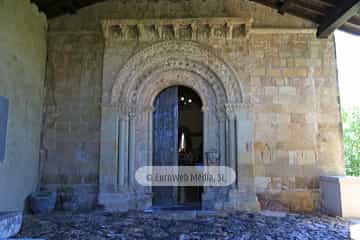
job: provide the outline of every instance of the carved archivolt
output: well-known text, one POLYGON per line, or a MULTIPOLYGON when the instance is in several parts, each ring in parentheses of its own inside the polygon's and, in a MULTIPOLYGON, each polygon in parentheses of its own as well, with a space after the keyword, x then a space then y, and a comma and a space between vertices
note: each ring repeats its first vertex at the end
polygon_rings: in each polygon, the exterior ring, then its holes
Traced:
MULTIPOLYGON (((224 91, 220 88, 218 92, 215 92, 211 85, 199 74, 182 69, 176 69, 178 70, 170 69, 159 69, 158 71, 153 73, 152 76, 145 80, 137 92, 142 94, 138 94, 134 97, 134 101, 140 109, 149 107, 149 103, 153 103, 157 95, 164 89, 171 86, 181 85, 189 87, 196 91, 200 97, 202 101, 204 110, 208 106, 212 106, 217 107, 219 103, 217 102, 218 100, 216 96, 224 96, 224 91)), ((220 101, 223 102, 224 98, 220 101)))
POLYGON ((136 53, 125 65, 117 75, 112 91, 111 103, 125 105, 129 107, 133 106, 147 105, 151 105, 153 102, 146 102, 144 99, 152 100, 146 97, 147 90, 156 79, 157 75, 163 72, 168 72, 172 70, 187 72, 192 73, 204 80, 202 84, 207 84, 214 94, 216 99, 215 104, 236 103, 243 102, 243 97, 241 83, 234 69, 222 59, 216 55, 208 48, 196 42, 190 41, 168 41, 155 44, 136 53))

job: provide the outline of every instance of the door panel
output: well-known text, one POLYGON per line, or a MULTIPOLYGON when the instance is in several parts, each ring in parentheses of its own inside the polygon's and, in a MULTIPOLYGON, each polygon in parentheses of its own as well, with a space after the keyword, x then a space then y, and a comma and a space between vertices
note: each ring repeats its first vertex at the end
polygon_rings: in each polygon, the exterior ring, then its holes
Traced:
MULTIPOLYGON (((153 125, 154 129, 153 138, 154 147, 153 152, 153 166, 178 166, 178 123, 179 119, 178 110, 178 87, 170 87, 161 92, 157 97, 155 101, 155 108, 153 125)), ((169 205, 177 203, 177 187, 153 187, 153 205, 169 205)))

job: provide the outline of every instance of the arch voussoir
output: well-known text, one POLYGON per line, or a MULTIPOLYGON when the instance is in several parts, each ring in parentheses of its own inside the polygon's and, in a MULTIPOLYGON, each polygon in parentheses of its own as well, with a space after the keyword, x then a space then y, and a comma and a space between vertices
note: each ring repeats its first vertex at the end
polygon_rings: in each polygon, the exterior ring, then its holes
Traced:
POLYGON ((209 49, 199 43, 190 41, 168 41, 155 44, 138 52, 126 63, 117 76, 112 91, 111 102, 116 103, 120 102, 130 104, 134 104, 133 100, 136 96, 137 91, 145 80, 149 78, 154 72, 167 71, 170 69, 181 69, 196 73, 204 78, 217 94, 219 102, 243 102, 243 95, 240 81, 236 73, 231 66, 209 49))

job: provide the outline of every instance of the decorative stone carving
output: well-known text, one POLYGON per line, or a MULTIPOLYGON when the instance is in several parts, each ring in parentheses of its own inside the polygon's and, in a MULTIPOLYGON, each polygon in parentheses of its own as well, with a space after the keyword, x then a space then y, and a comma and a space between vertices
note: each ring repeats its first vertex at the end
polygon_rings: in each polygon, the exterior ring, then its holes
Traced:
POLYGON ((214 150, 209 150, 211 151, 206 152, 207 164, 210 166, 215 166, 219 165, 219 156, 220 158, 218 151, 214 150))
POLYGON ((129 105, 133 105, 136 98, 137 91, 143 80, 158 70, 165 71, 171 69, 182 69, 188 71, 194 72, 206 79, 212 86, 217 95, 218 99, 223 99, 223 103, 228 102, 243 102, 242 90, 241 83, 235 70, 222 59, 216 55, 209 49, 199 43, 188 41, 167 41, 155 44, 135 54, 125 65, 120 71, 117 76, 112 91, 112 96, 111 101, 114 103, 121 101, 128 102, 129 105))
POLYGON ((105 39, 116 41, 127 41, 137 39, 141 41, 168 40, 194 40, 219 39, 236 40, 247 36, 252 20, 248 15, 243 17, 231 18, 195 18, 173 19, 120 19, 106 20, 102 21, 102 25, 104 33, 105 39))
POLYGON ((129 104, 120 102, 118 103, 110 103, 112 104, 105 103, 101 103, 100 106, 103 109, 109 109, 119 114, 119 116, 129 115, 129 113, 134 112, 136 111, 127 105, 129 104))
MULTIPOLYGON (((156 97, 161 91, 170 86, 181 85, 193 88, 199 95, 203 104, 203 119, 204 123, 203 150, 204 157, 209 160, 206 165, 227 165, 236 168, 237 151, 236 144, 238 132, 235 127, 241 123, 246 101, 244 97, 240 79, 231 65, 219 56, 211 49, 205 45, 194 41, 200 37, 216 39, 231 39, 237 24, 232 24, 225 21, 219 22, 216 18, 214 21, 196 22, 184 22, 172 20, 160 22, 155 22, 151 25, 137 22, 131 22, 127 25, 136 26, 140 35, 136 39, 141 40, 150 36, 162 39, 186 39, 192 41, 165 41, 156 43, 133 54, 117 74, 115 80, 104 77, 105 85, 113 84, 111 92, 110 102, 102 107, 109 107, 110 111, 102 111, 102 118, 106 120, 103 124, 102 147, 104 155, 100 161, 100 169, 105 177, 100 180, 101 186, 108 184, 118 186, 117 192, 122 192, 125 188, 130 191, 134 200, 137 195, 142 196, 144 191, 152 191, 137 186, 134 177, 136 169, 143 166, 152 164, 153 103, 156 97), (117 148, 110 148, 114 150, 109 154, 108 139, 116 139, 117 148), (236 116, 233 120, 225 117, 232 112, 236 116), (118 129, 118 131, 111 131, 111 126, 118 129), (234 119, 240 121, 235 124, 234 119)), ((209 206, 215 207, 216 200, 210 189, 207 189, 203 201, 204 207, 209 206)), ((109 206, 113 203, 105 197, 109 192, 101 191, 101 202, 109 206)), ((113 28, 118 36, 124 36, 123 31, 127 27, 113 28)), ((112 42, 116 36, 112 34, 107 35, 105 27, 104 31, 106 40, 112 42)), ((106 45, 106 49, 110 52, 122 44, 106 45)), ((224 198, 220 202, 223 207, 227 190, 224 189, 224 198)), ((109 26, 113 26, 114 22, 108 21, 109 26)), ((116 23, 117 27, 125 24, 116 23)), ((107 96, 110 92, 104 92, 107 96)), ((151 197, 145 201, 151 201, 151 197)))
POLYGON ((250 105, 247 103, 226 103, 225 106, 225 110, 227 115, 229 119, 233 119, 238 115, 240 114, 242 110, 246 110, 249 109, 250 105))

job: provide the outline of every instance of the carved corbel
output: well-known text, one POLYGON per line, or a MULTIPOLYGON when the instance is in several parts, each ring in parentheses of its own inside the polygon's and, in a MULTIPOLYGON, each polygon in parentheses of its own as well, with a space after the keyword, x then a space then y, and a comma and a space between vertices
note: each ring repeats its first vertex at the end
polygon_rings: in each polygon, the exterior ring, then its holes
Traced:
POLYGON ((197 36, 197 32, 198 26, 194 23, 192 23, 191 26, 191 30, 192 40, 196 40, 197 36))
POLYGON ((179 33, 180 25, 178 24, 173 24, 172 26, 174 34, 174 38, 177 39, 179 39, 180 38, 179 33))
POLYGON ((227 39, 230 40, 233 38, 233 25, 229 23, 227 23, 226 26, 227 31, 226 34, 227 39))
POLYGON ((107 21, 102 21, 101 24, 104 38, 107 39, 109 38, 110 31, 109 22, 107 21))
POLYGON ((142 23, 136 25, 138 33, 138 39, 143 39, 143 36, 146 36, 145 29, 145 28, 144 24, 140 24, 142 23))
POLYGON ((244 32, 245 37, 248 37, 251 29, 252 21, 248 21, 250 22, 245 23, 244 32))
POLYGON ((229 39, 233 39, 235 35, 235 28, 238 26, 245 25, 245 36, 248 33, 252 23, 250 18, 244 17, 240 18, 200 18, 168 19, 150 19, 121 19, 117 20, 113 19, 101 21, 105 39, 115 38, 121 27, 122 38, 116 40, 130 40, 137 39, 148 40, 148 31, 152 32, 152 39, 150 40, 163 39, 164 35, 165 29, 170 27, 175 38, 179 39, 182 34, 182 26, 191 26, 191 40, 197 40, 198 36, 198 29, 202 26, 206 27, 206 37, 215 37, 217 30, 220 31, 217 37, 229 39), (151 26, 155 26, 155 29, 148 29, 149 24, 151 26), (223 27, 227 28, 224 34, 223 27), (219 25, 222 28, 219 30, 219 25), (158 37, 153 36, 154 35, 158 35, 158 37))
POLYGON ((159 24, 156 24, 155 27, 156 31, 157 29, 159 39, 161 40, 163 36, 163 26, 159 24))
POLYGON ((128 25, 119 25, 122 30, 123 34, 123 39, 126 40, 128 39, 129 32, 129 28, 128 25))
POLYGON ((209 24, 210 32, 210 38, 214 38, 215 34, 215 26, 213 24, 209 24))

